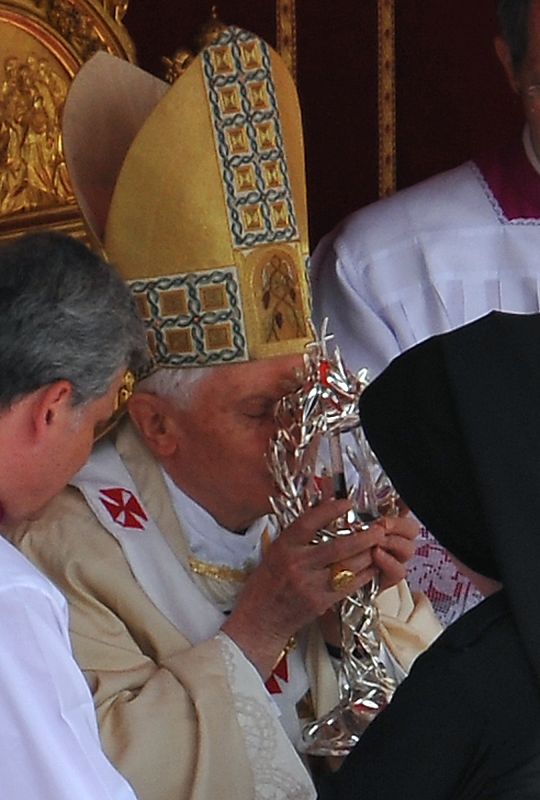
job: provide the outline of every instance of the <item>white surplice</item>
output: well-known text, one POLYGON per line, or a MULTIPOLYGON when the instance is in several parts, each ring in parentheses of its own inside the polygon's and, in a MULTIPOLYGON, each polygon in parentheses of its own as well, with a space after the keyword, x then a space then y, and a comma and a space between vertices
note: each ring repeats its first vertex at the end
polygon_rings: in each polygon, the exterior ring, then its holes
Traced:
POLYGON ((83 676, 72 657, 68 631, 67 605, 59 591, 21 554, 0 535, 0 796, 5 800, 135 800, 135 796, 125 780, 114 769, 101 749, 92 698, 83 676))

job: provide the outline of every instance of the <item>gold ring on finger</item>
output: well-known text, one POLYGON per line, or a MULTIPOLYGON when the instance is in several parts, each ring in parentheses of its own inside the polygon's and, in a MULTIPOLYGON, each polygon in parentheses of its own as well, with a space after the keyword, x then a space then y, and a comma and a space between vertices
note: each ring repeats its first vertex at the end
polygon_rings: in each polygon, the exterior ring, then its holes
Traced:
POLYGON ((329 581, 331 590, 337 592, 347 588, 356 580, 356 576, 354 572, 348 569, 340 569, 332 568, 329 581))

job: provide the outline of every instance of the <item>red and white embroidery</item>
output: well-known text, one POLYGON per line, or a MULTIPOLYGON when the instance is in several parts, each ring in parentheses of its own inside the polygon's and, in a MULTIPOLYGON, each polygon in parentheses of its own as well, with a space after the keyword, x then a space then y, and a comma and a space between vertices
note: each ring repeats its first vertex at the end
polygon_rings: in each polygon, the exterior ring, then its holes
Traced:
POLYGON ((126 529, 144 530, 148 518, 139 501, 131 491, 123 488, 100 489, 100 501, 110 514, 113 520, 126 529))

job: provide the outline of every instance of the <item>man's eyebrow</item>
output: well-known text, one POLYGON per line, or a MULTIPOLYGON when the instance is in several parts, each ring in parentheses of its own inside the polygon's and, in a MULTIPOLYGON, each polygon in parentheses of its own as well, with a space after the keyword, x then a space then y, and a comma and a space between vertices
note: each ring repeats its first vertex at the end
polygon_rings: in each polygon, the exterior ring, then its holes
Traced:
POLYGON ((240 398, 241 403, 255 404, 256 403, 271 405, 277 404, 282 399, 284 395, 290 394, 298 388, 298 386, 291 384, 280 383, 279 387, 274 387, 273 391, 262 392, 244 397, 240 398))
POLYGON ((280 400, 284 393, 291 393, 296 391, 303 385, 303 381, 301 377, 292 376, 283 378, 276 383, 273 388, 261 389, 255 394, 250 394, 240 397, 239 400, 254 402, 258 401, 265 402, 276 402, 280 400))

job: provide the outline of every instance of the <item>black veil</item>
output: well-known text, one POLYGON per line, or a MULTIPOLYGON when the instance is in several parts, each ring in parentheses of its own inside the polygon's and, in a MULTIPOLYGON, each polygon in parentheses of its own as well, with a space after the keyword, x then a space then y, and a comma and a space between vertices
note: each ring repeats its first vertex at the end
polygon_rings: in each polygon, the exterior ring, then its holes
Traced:
POLYGON ((398 357, 364 392, 360 405, 363 424, 371 445, 404 501, 445 547, 471 569, 502 582, 521 638, 536 675, 540 678, 540 315, 519 315, 495 312, 458 330, 429 339, 398 357))

